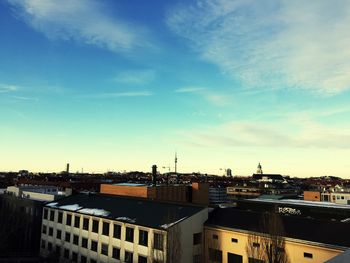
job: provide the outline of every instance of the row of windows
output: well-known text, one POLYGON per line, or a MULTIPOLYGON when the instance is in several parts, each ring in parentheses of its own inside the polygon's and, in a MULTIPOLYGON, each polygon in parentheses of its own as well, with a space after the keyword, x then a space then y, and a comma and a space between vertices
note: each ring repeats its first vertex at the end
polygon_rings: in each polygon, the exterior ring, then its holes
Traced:
MULTIPOLYGON (((78 254, 66 248, 62 249, 60 246, 56 246, 54 250, 53 246, 51 242, 46 242, 46 241, 42 239, 41 241, 41 245, 42 249, 47 249, 50 253, 54 252, 58 257, 62 257, 68 260, 70 259, 72 263, 73 262, 78 262, 78 254)), ((133 262, 133 252, 127 251, 125 251, 124 256, 124 262, 129 263, 133 262)), ((116 247, 112 247, 112 258, 119 260, 120 260, 120 249, 116 247)), ((108 245, 106 244, 102 244, 100 253, 104 255, 108 256, 108 245)), ((138 262, 141 263, 147 263, 147 257, 139 255, 138 258, 138 262)), ((86 263, 87 261, 87 257, 83 255, 80 255, 80 262, 82 263, 86 263)), ((95 243, 94 244, 90 249, 97 252, 97 242, 93 241, 91 241, 95 243)), ((97 260, 91 259, 90 258, 90 263, 95 263, 96 261, 97 260)))
MULTIPOLYGON (((154 237, 153 248, 159 250, 163 250, 163 236, 162 234, 154 233, 154 237)), ((148 232, 143 230, 139 230, 139 245, 148 246, 148 232)), ((134 242, 134 229, 129 227, 126 227, 125 238, 126 241, 130 242, 134 242)), ((43 234, 46 234, 50 236, 53 236, 53 227, 48 227, 45 225, 43 225, 42 230, 43 234)), ((114 224, 114 237, 120 239, 121 227, 120 225, 114 224)), ((71 242, 71 235, 69 232, 65 232, 65 241, 67 242, 71 242)), ((62 231, 58 229, 56 231, 56 236, 57 240, 62 238, 62 231)), ((77 235, 73 235, 73 244, 78 245, 79 236, 77 235)), ((87 238, 82 238, 82 245, 84 241, 87 238)))

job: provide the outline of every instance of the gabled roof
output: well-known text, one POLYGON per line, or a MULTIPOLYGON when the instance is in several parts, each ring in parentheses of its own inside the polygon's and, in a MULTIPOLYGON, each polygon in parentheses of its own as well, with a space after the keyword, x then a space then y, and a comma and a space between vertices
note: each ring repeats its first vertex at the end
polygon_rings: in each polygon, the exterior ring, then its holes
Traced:
POLYGON ((87 215, 91 215, 114 220, 121 221, 153 228, 166 229, 207 208, 200 206, 168 203, 138 198, 123 197, 111 195, 93 194, 77 194, 52 202, 46 204, 47 207, 70 211, 87 215))
MULTIPOLYGON (((287 216, 281 216, 281 218, 285 232, 285 237, 290 238, 319 243, 326 244, 333 246, 350 247, 350 223, 327 220, 320 220, 301 217, 287 216)), ((218 208, 209 214, 209 218, 205 224, 208 226, 213 226, 233 229, 238 230, 257 232, 257 233, 262 232, 260 227, 261 225, 261 220, 263 213, 241 210, 237 208, 218 208)))

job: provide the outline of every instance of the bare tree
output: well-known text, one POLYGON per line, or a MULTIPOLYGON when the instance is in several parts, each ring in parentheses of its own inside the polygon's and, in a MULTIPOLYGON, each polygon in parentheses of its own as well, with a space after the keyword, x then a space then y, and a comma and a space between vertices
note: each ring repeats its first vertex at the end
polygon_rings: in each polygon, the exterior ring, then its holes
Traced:
POLYGON ((268 213, 263 215, 260 224, 260 229, 259 234, 249 234, 248 239, 246 250, 250 263, 258 263, 262 262, 271 263, 288 263, 289 259, 285 249, 284 227, 281 218, 277 214, 273 213, 268 213))

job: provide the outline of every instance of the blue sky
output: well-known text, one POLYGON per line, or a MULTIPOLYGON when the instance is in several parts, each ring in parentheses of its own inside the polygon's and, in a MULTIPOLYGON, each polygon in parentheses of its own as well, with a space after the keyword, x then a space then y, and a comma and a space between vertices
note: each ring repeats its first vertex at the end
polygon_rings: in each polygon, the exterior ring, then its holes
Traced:
POLYGON ((95 172, 134 170, 149 171, 152 164, 157 164, 162 172, 173 166, 174 151, 178 151, 179 171, 222 174, 222 169, 231 168, 234 174, 249 175, 254 172, 258 162, 262 163, 265 172, 287 174, 293 176, 313 176, 330 175, 349 177, 350 131, 350 50, 350 34, 348 28, 350 21, 350 1, 258 1, 248 0, 156 1, 28 0, 8 0, 0 2, 0 100, 1 170, 62 171, 67 162, 71 163, 72 170, 95 172))

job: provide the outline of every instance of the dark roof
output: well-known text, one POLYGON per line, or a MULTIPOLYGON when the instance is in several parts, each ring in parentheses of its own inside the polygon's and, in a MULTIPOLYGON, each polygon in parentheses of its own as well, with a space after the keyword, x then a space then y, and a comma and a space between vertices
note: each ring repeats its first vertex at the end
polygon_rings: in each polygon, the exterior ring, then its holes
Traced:
MULTIPOLYGON (((326 220, 320 220, 300 217, 286 216, 280 216, 284 227, 285 237, 320 243, 344 247, 350 247, 350 224, 336 221, 326 220)), ((237 208, 218 208, 209 214, 209 218, 206 223, 207 226, 213 225, 226 228, 238 229, 248 231, 261 232, 261 220, 263 213, 241 210, 237 208)))
POLYGON ((154 228, 165 229, 174 225, 182 220, 191 216, 205 209, 206 207, 183 204, 168 203, 138 198, 123 197, 111 195, 93 194, 77 194, 46 204, 48 207, 70 211, 78 213, 97 216, 130 223, 154 228))
POLYGON ((253 178, 259 180, 257 179, 262 179, 262 177, 267 177, 271 179, 280 180, 284 180, 283 176, 280 174, 253 174, 253 178))

